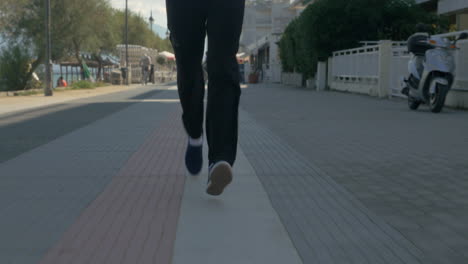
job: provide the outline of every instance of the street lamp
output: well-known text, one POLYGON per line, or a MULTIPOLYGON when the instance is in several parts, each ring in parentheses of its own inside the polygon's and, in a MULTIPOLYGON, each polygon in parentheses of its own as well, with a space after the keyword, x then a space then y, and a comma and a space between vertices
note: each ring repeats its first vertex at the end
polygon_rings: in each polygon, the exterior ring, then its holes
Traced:
POLYGON ((51 96, 53 95, 52 88, 52 77, 51 54, 51 23, 50 0, 45 0, 45 47, 46 51, 45 62, 46 71, 45 84, 44 95, 47 96, 51 96))
POLYGON ((125 66, 126 70, 126 74, 125 79, 126 85, 129 85, 129 65, 128 46, 128 0, 125 0, 125 42, 126 56, 126 64, 125 66))

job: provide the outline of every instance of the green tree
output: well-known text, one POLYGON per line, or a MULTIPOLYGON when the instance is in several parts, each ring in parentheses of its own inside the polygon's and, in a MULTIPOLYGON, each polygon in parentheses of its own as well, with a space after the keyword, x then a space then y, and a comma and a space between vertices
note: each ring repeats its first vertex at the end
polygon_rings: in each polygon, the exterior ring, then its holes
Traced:
POLYGON ((279 44, 280 48, 280 57, 282 65, 283 70, 287 72, 294 72, 296 63, 295 62, 296 58, 295 51, 295 45, 294 32, 297 28, 297 20, 293 20, 286 28, 284 33, 281 39, 279 44))
POLYGON ((18 90, 18 87, 22 87, 26 88, 30 79, 28 75, 30 64, 32 58, 27 49, 24 45, 18 44, 12 44, 0 51, 0 90, 10 91, 14 90, 18 90))
MULTIPOLYGON (((44 9, 44 0, 2 0, 0 7, 0 24, 3 25, 1 34, 6 37, 12 43, 21 43, 28 48, 32 58, 32 62, 26 73, 26 79, 30 80, 33 73, 43 61, 45 56, 44 27, 45 29, 44 18, 45 14, 44 9)), ((65 45, 70 24, 67 23, 62 19, 68 15, 65 13, 68 0, 56 0, 51 2, 51 12, 54 18, 54 23, 52 23, 52 59, 55 60, 63 56, 67 50, 65 45), (61 14, 59 17, 53 14, 61 14)), ((26 85, 21 87, 14 87, 17 89, 25 89, 26 85)))
POLYGON ((106 0, 67 0, 69 4, 66 8, 69 13, 65 19, 65 21, 69 26, 70 33, 66 36, 66 50, 68 54, 72 54, 81 66, 82 64, 82 52, 89 52, 99 64, 99 77, 102 70, 102 65, 101 52, 113 52, 118 41, 117 33, 113 29, 113 10, 110 5, 106 0))
MULTIPOLYGON (((168 39, 163 39, 158 35, 156 33, 152 32, 145 18, 133 12, 129 12, 129 33, 128 37, 129 41, 129 44, 139 45, 155 49, 162 51, 166 50, 168 51, 172 51, 172 47, 168 39)), ((118 10, 114 10, 114 18, 113 20, 115 23, 113 27, 115 31, 120 33, 120 44, 124 43, 125 37, 125 15, 124 11, 118 10)))

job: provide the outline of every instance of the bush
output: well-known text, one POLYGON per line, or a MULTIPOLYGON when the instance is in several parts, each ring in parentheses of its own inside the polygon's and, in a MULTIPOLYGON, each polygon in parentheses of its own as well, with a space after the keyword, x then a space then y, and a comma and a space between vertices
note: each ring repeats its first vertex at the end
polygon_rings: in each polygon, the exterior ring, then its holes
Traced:
POLYGON ((14 44, 7 47, 1 51, 0 56, 0 89, 4 91, 11 91, 20 90, 28 88, 28 83, 32 77, 29 73, 30 67, 30 63, 32 59, 27 49, 23 45, 19 44, 14 44))
POLYGON ((92 89, 96 88, 96 84, 89 81, 84 80, 75 82, 71 85, 71 89, 92 89))
POLYGON ((92 89, 100 87, 108 86, 109 84, 102 82, 92 82, 85 80, 80 80, 82 81, 78 81, 71 84, 70 89, 74 90, 77 89, 92 89))
POLYGON ((297 19, 291 22, 287 27, 281 39, 279 44, 280 48, 280 57, 282 65, 283 70, 287 72, 294 72, 296 66, 295 59, 296 61, 295 46, 295 42, 294 33, 297 29, 297 19))
POLYGON ((158 56, 156 59, 157 64, 161 65, 165 65, 167 63, 167 59, 163 56, 158 56))
POLYGON ((306 79, 314 76, 317 63, 316 57, 312 50, 307 48, 307 36, 305 33, 305 24, 303 19, 296 19, 289 24, 280 42, 280 57, 282 64, 283 70, 287 72, 298 72, 303 74, 306 79))

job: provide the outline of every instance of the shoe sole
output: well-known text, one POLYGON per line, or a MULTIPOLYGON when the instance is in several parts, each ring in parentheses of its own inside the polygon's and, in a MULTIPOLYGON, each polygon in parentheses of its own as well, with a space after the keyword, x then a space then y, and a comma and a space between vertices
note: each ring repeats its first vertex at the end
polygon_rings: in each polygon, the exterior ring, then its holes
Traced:
POLYGON ((229 164, 227 163, 221 163, 212 169, 210 181, 208 187, 206 191, 209 194, 214 196, 218 196, 222 194, 227 185, 229 185, 232 181, 233 176, 232 175, 232 170, 229 164))

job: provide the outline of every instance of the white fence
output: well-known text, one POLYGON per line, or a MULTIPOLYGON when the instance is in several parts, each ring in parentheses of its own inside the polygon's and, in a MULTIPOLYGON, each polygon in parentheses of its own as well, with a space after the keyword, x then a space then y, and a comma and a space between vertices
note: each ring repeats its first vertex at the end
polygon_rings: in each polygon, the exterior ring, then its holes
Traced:
POLYGON ((332 72, 335 77, 342 80, 350 80, 356 78, 378 78, 379 60, 379 52, 380 48, 379 44, 374 46, 368 46, 360 48, 346 50, 335 52, 333 55, 333 67, 332 72))
MULTIPOLYGON (((410 56, 407 51, 406 42, 379 41, 381 42, 362 42, 365 46, 360 48, 345 50, 334 52, 332 57, 329 59, 328 78, 328 85, 331 89, 361 93, 382 97, 400 96, 401 83, 408 73, 408 63, 410 56)), ((456 91, 468 91, 468 41, 460 41, 458 44, 459 50, 455 51, 456 63, 456 80, 452 90, 456 91)), ((451 37, 459 35, 460 31, 451 34, 439 35, 443 37, 451 37)))
POLYGON ((400 85, 400 81, 407 73, 407 63, 409 59, 409 55, 406 50, 406 44, 403 42, 379 41, 381 42, 367 42, 364 44, 370 44, 370 46, 334 52, 332 57, 329 61, 329 76, 328 85, 333 89, 368 94, 375 96, 384 97, 391 95, 397 95, 400 85))

